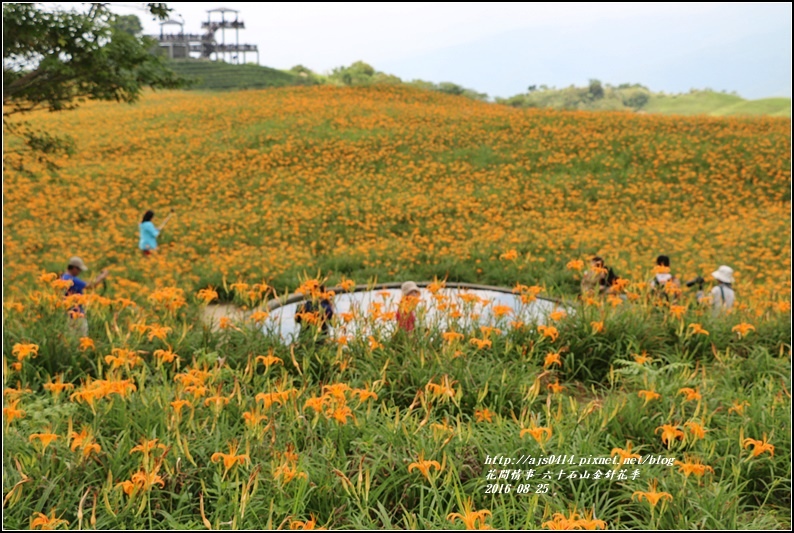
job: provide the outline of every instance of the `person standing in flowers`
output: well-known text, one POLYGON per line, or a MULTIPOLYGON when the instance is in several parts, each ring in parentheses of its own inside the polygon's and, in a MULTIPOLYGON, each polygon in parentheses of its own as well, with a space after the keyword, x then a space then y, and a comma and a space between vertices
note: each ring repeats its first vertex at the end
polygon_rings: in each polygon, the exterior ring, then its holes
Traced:
POLYGON ((722 312, 731 310, 735 301, 735 292, 732 286, 734 279, 734 273, 732 268, 723 264, 717 270, 712 273, 712 277, 718 281, 718 285, 712 288, 710 293, 713 310, 713 314, 717 315, 722 312))
POLYGON ((603 294, 607 294, 611 291, 612 286, 619 278, 614 272, 612 268, 605 265, 604 259, 599 256, 594 256, 591 261, 591 268, 583 274, 581 284, 582 295, 603 294))
POLYGON ((149 256, 153 251, 157 249, 157 238, 168 222, 173 212, 168 215, 159 228, 155 226, 152 220, 154 216, 154 211, 148 210, 144 215, 142 221, 139 225, 139 231, 140 235, 139 242, 139 248, 142 252, 144 256, 149 256))
MULTIPOLYGON (((108 275, 108 269, 103 270, 93 281, 87 283, 79 278, 81 273, 88 271, 86 264, 78 257, 73 257, 69 260, 66 272, 61 276, 61 280, 70 281, 71 285, 66 291, 65 296, 80 295, 84 294, 84 291, 93 288, 106 279, 108 275)), ((82 337, 88 337, 88 324, 85 315, 85 310, 82 304, 69 309, 70 324, 70 328, 72 332, 82 337)))
POLYGON ((402 296, 397 308, 396 319, 398 331, 409 332, 414 331, 416 324, 416 316, 415 312, 420 300, 421 292, 416 283, 412 281, 407 281, 401 285, 402 296))
POLYGON ((330 294, 326 291, 325 285, 319 285, 316 293, 312 294, 310 299, 298 306, 294 318, 296 323, 300 325, 299 338, 306 339, 312 336, 315 327, 319 329, 318 342, 324 342, 328 339, 330 323, 333 318, 334 314, 333 306, 330 298, 330 294))
POLYGON ((675 296, 680 288, 680 282, 678 278, 671 273, 670 260, 668 256, 664 255, 659 255, 656 260, 656 265, 654 269, 655 274, 649 283, 652 294, 659 298, 663 298, 668 301, 670 293, 675 296))

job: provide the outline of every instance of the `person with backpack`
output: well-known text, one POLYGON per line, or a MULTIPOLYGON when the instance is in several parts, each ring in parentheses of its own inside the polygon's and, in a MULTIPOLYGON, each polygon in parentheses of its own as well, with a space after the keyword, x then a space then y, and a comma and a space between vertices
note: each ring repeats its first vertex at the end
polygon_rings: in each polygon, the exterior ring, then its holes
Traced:
POLYGON ((734 273, 732 268, 723 264, 717 270, 712 273, 712 277, 719 283, 712 288, 710 295, 712 303, 713 314, 717 315, 724 311, 726 312, 732 310, 736 297, 735 292, 732 286, 734 279, 734 273))

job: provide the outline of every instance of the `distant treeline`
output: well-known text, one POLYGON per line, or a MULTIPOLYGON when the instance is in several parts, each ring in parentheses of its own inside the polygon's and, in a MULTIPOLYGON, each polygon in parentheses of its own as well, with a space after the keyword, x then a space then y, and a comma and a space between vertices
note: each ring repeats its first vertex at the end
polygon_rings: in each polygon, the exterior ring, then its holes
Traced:
POLYGON ((204 60, 180 60, 171 62, 172 69, 191 82, 190 88, 200 90, 232 90, 307 85, 365 86, 379 84, 397 84, 485 101, 489 101, 518 108, 548 108, 564 110, 600 110, 692 115, 698 114, 719 115, 753 115, 790 116, 790 98, 770 98, 758 100, 745 100, 734 92, 693 89, 686 93, 676 94, 652 91, 641 84, 624 83, 615 86, 593 79, 584 87, 571 86, 563 88, 549 87, 545 85, 530 85, 526 92, 507 98, 490 99, 488 95, 452 82, 437 83, 421 80, 405 81, 395 75, 379 71, 363 61, 335 68, 329 73, 317 73, 302 65, 295 66, 288 70, 280 70, 252 64, 240 65, 204 60))
POLYGON ((358 86, 376 84, 404 84, 423 89, 436 91, 448 94, 465 96, 473 99, 485 101, 489 98, 487 94, 478 92, 451 82, 444 82, 436 83, 420 80, 405 81, 394 75, 378 71, 370 65, 362 61, 357 61, 349 66, 341 66, 334 69, 327 75, 316 74, 303 65, 294 66, 290 71, 321 83, 328 83, 347 86, 358 86))
POLYGON ((496 98, 497 102, 515 107, 532 108, 541 108, 603 110, 640 110, 651 101, 653 94, 648 88, 639 84, 632 84, 626 83, 615 86, 603 84, 598 80, 592 79, 586 87, 571 86, 566 88, 559 89, 542 85, 538 86, 534 85, 529 86, 527 92, 507 98, 496 98))

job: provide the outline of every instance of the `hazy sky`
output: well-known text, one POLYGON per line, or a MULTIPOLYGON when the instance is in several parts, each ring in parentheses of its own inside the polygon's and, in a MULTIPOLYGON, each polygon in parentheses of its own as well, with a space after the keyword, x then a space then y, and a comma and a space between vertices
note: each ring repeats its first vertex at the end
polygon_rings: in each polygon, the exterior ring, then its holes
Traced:
MULTIPOLYGON (((238 9, 247 29, 239 34, 241 42, 259 44, 261 64, 285 70, 300 63, 320 73, 361 59, 381 70, 408 80, 419 78, 435 82, 452 81, 494 96, 508 96, 525 91, 529 84, 560 86, 585 83, 592 77, 607 83, 638 82, 657 90, 676 92, 708 87, 718 90, 736 91, 744 97, 791 96, 791 4, 669 3, 653 4, 515 3, 235 3, 167 2, 185 22, 185 32, 198 33, 207 9, 222 6, 238 9)), ((135 3, 114 3, 115 12, 139 14, 147 33, 159 33, 159 25, 135 3)))

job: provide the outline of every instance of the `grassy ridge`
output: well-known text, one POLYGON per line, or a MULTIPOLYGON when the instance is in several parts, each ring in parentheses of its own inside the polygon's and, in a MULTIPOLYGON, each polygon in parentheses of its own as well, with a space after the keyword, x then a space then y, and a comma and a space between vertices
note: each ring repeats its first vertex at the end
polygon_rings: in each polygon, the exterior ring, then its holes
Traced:
POLYGON ((252 64, 235 65, 222 62, 206 61, 171 61, 168 66, 179 75, 191 81, 190 88, 198 90, 225 90, 258 89, 312 84, 310 80, 297 74, 252 64))
POLYGON ((755 100, 745 100, 738 96, 728 94, 712 92, 696 92, 696 93, 676 95, 654 95, 643 109, 650 113, 656 113, 685 115, 706 114, 716 116, 727 116, 744 115, 748 116, 759 115, 790 117, 791 100, 787 98, 770 98, 755 100))
MULTIPOLYGON (((680 94, 654 93, 643 86, 628 86, 615 88, 607 86, 605 97, 594 99, 588 98, 588 88, 542 89, 536 92, 504 99, 497 98, 497 102, 501 102, 518 107, 612 111, 635 111, 640 110, 650 113, 682 115, 743 116, 765 115, 769 116, 790 117, 791 98, 768 98, 756 100, 746 100, 738 96, 706 90, 680 94)), ((170 62, 171 68, 180 75, 192 81, 191 88, 195 90, 236 90, 320 84, 348 85, 399 84, 452 94, 459 94, 482 100, 488 96, 452 83, 435 84, 419 80, 404 82, 398 77, 377 71, 368 65, 358 62, 346 68, 341 67, 329 76, 319 75, 302 66, 294 71, 284 71, 251 64, 235 65, 219 62, 190 60, 170 62)))

